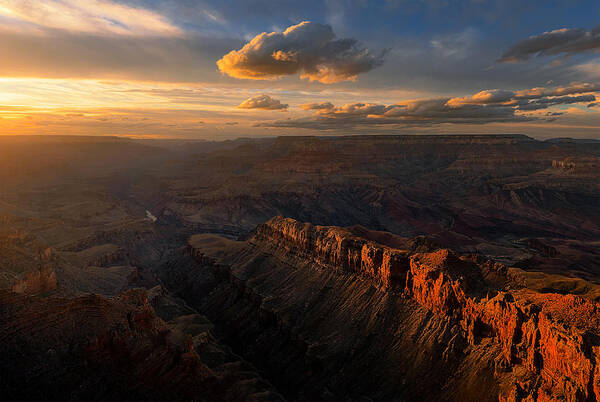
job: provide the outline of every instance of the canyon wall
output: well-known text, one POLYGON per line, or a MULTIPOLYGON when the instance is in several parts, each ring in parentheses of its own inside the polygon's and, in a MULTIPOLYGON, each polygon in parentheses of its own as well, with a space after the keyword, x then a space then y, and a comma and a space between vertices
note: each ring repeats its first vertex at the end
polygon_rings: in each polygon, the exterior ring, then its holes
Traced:
POLYGON ((457 255, 453 251, 432 246, 416 248, 414 241, 396 249, 355 235, 350 229, 316 226, 278 217, 260 226, 246 243, 206 236, 192 238, 184 253, 165 268, 163 279, 167 285, 214 321, 218 331, 240 353, 270 375, 276 385, 290 400, 330 400, 365 397, 380 401, 398 398, 409 400, 600 400, 599 335, 600 311, 596 302, 578 296, 535 292, 519 284, 508 267, 475 257, 457 255))
POLYGON ((299 258, 309 262, 329 269, 349 271, 370 278, 385 288, 396 287, 404 282, 406 273, 409 268, 407 251, 384 246, 354 235, 346 229, 335 227, 314 226, 307 223, 301 223, 291 219, 277 217, 264 224, 258 226, 251 241, 263 244, 268 244, 275 249, 293 254, 299 258))

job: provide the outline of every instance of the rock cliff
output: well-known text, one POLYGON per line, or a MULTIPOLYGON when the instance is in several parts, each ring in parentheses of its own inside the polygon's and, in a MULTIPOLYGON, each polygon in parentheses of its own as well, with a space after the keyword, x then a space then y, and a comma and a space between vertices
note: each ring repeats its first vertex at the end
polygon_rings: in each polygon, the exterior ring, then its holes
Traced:
POLYGON ((600 400, 597 384, 600 380, 595 375, 600 343, 599 333, 600 311, 598 303, 575 295, 542 294, 531 291, 525 288, 511 291, 500 291, 486 286, 482 279, 480 267, 462 261, 446 249, 431 253, 412 255, 411 268, 407 281, 406 293, 443 318, 450 318, 460 323, 461 330, 471 346, 477 344, 487 337, 501 346, 501 354, 495 362, 497 370, 508 372, 515 378, 499 399, 514 400, 526 399, 539 400, 600 400), (486 296, 481 298, 482 290, 486 291, 486 296), (473 285, 478 282, 479 287, 473 285))
POLYGON ((248 242, 235 242, 205 235, 193 238, 185 251, 196 263, 185 262, 185 256, 166 269, 164 281, 200 310, 206 312, 239 352, 272 375, 275 383, 291 400, 328 400, 363 397, 381 400, 397 397, 413 400, 568 400, 573 401, 600 400, 600 330, 600 310, 597 302, 579 296, 537 292, 526 287, 515 269, 474 256, 460 256, 450 250, 431 245, 415 247, 415 241, 400 242, 390 247, 359 236, 349 229, 317 226, 277 217, 258 227, 248 242), (290 364, 296 364, 289 372, 280 372, 290 364), (302 387, 317 390, 310 395, 302 387), (359 378, 357 371, 368 368, 359 378))
POLYGON ((264 224, 257 227, 252 241, 269 245, 274 248, 288 252, 306 261, 329 269, 349 271, 372 279, 384 288, 396 287, 404 282, 405 276, 409 268, 407 251, 388 247, 354 235, 348 230, 336 227, 313 226, 307 223, 301 223, 291 219, 277 217, 264 224))

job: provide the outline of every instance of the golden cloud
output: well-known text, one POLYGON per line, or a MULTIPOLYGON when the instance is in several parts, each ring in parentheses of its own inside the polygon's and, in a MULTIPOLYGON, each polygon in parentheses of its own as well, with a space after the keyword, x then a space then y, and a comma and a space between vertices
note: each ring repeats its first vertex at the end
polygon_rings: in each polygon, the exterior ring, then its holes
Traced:
POLYGON ((283 104, 279 101, 265 94, 253 97, 246 100, 239 105, 238 108, 245 109, 252 109, 275 110, 284 110, 288 108, 288 104, 283 104))
POLYGON ((359 47, 355 39, 336 39, 331 26, 306 21, 297 25, 291 26, 283 32, 262 33, 254 38, 239 50, 233 50, 218 60, 217 65, 221 72, 235 78, 245 79, 266 80, 276 79, 288 75, 300 74, 301 78, 327 83, 356 80, 359 74, 367 72, 383 63, 383 52, 379 55, 373 55, 366 49, 359 47))

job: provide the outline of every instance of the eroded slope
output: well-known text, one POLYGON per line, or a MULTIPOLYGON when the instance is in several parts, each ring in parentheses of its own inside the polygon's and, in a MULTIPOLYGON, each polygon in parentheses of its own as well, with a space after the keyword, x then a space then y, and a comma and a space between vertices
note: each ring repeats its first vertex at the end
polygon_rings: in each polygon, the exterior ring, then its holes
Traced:
POLYGON ((161 270, 164 283, 210 318, 216 324, 216 330, 240 353, 264 371, 290 400, 331 400, 369 398, 376 400, 511 400, 534 399, 596 400, 600 397, 598 360, 600 341, 598 327, 600 316, 598 305, 588 297, 543 293, 527 288, 528 273, 473 256, 460 256, 447 249, 440 249, 420 239, 394 238, 394 246, 390 247, 359 236, 356 230, 315 226, 283 218, 275 218, 258 227, 248 242, 237 242, 209 235, 194 236, 174 260, 161 270))

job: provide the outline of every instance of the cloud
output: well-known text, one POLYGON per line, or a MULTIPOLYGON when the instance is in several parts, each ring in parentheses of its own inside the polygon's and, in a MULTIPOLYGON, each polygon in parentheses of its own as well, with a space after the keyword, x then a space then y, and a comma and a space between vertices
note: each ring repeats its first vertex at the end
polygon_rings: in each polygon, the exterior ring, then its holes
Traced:
POLYGON ((3 0, 0 5, 0 15, 16 21, 29 23, 39 27, 87 33, 102 34, 131 35, 154 35, 167 36, 178 35, 183 32, 166 18, 158 13, 146 9, 133 7, 107 0, 3 0))
POLYGON ((510 100, 515 96, 514 92, 510 91, 503 90, 497 89, 487 90, 481 91, 476 94, 467 97, 453 98, 448 101, 448 105, 455 107, 463 105, 474 104, 482 104, 499 103, 506 102, 510 100))
POLYGON ((552 105, 577 103, 595 100, 595 96, 591 95, 569 96, 567 95, 588 94, 600 91, 600 85, 588 83, 573 83, 567 86, 551 87, 538 87, 530 89, 517 91, 512 91, 499 89, 485 90, 479 92, 471 96, 452 98, 448 100, 448 105, 455 107, 463 105, 474 105, 503 104, 517 107, 522 110, 533 110, 532 105, 552 105))
POLYGON ((578 53, 596 50, 600 49, 600 25, 592 30, 578 29, 569 29, 565 28, 542 33, 519 42, 506 51, 499 60, 501 62, 516 62, 528 60, 532 56, 570 55, 578 53))
POLYGON ((590 112, 590 111, 576 107, 571 107, 563 111, 565 114, 574 115, 585 115, 590 112))
MULTIPOLYGON (((434 125, 450 123, 455 124, 480 124, 514 122, 523 122, 540 119, 540 115, 530 113, 540 109, 546 109, 553 106, 594 102, 597 96, 589 92, 600 92, 600 86, 584 83, 576 83, 569 86, 552 88, 538 88, 522 91, 511 91, 498 89, 481 91, 471 96, 463 97, 447 97, 411 100, 389 105, 369 103, 352 103, 337 107, 325 102, 300 106, 306 110, 313 110, 315 114, 310 117, 283 120, 267 123, 258 123, 260 127, 304 128, 320 130, 334 130, 338 128, 354 128, 368 126, 373 127, 387 125, 402 127, 428 127, 434 125)), ((545 116, 558 116, 559 114, 550 112, 545 116)))
POLYGON ((556 96, 571 95, 585 93, 600 92, 600 84, 584 83, 573 83, 566 86, 552 87, 554 88, 539 87, 515 92, 515 96, 521 99, 534 99, 546 96, 556 96))
POLYGON ((318 103, 313 103, 303 104, 299 106, 304 110, 324 110, 333 109, 334 105, 330 102, 322 102, 318 103))
POLYGON ((297 25, 291 26, 283 32, 262 33, 254 38, 239 50, 233 50, 217 61, 218 68, 223 73, 236 78, 262 80, 276 79, 288 75, 300 74, 301 78, 327 83, 356 80, 359 74, 370 71, 383 63, 383 54, 373 55, 366 49, 359 47, 355 39, 336 39, 331 26, 306 21, 297 25))
POLYGON ((519 106, 519 110, 532 110, 545 109, 551 106, 569 104, 592 102, 596 100, 596 97, 593 95, 582 95, 580 96, 570 96, 554 97, 548 98, 546 97, 534 100, 527 103, 519 106))
POLYGON ((279 101, 265 94, 253 97, 246 100, 239 105, 238 108, 245 109, 252 109, 275 110, 284 110, 288 108, 288 104, 283 104, 279 101))
POLYGON ((393 125, 407 127, 426 127, 438 124, 447 123, 476 124, 495 122, 522 121, 529 121, 529 117, 515 114, 515 108, 504 106, 466 105, 458 107, 452 107, 446 104, 450 98, 437 98, 402 102, 391 105, 358 103, 348 104, 328 110, 318 110, 314 117, 278 121, 270 123, 258 123, 260 127, 304 128, 320 130, 334 130, 340 128, 353 128, 367 126, 374 126, 393 125))

